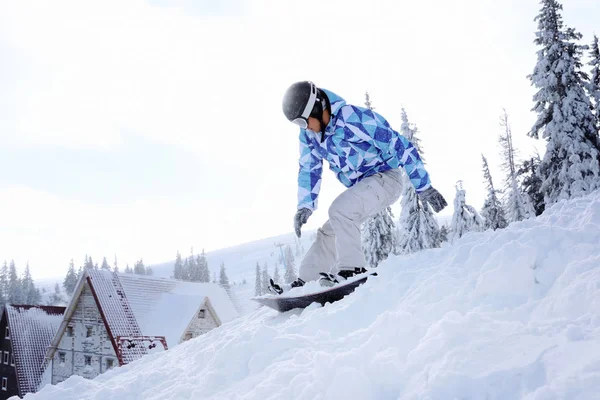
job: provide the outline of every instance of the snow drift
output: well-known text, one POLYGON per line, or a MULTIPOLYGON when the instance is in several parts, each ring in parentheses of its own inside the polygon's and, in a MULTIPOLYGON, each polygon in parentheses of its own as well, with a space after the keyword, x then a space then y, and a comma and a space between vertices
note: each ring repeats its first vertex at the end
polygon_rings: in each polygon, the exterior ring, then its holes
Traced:
POLYGON ((600 392, 600 191, 586 197, 556 204, 541 217, 513 224, 505 230, 466 235, 454 245, 389 260, 378 269, 380 277, 370 280, 352 295, 337 303, 280 314, 270 309, 262 308, 164 353, 151 355, 139 361, 104 374, 92 381, 75 376, 56 386, 47 386, 38 393, 26 396, 26 400, 125 399, 445 399, 596 399, 600 392))

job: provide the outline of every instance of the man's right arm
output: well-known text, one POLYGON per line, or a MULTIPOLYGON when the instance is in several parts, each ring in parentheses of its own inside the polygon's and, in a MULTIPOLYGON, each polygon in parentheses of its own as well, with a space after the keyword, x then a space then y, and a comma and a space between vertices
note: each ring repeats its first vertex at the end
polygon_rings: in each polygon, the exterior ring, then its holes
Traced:
POLYGON ((318 198, 321 183, 322 169, 323 164, 322 159, 310 144, 305 130, 301 128, 299 137, 300 147, 299 169, 298 178, 298 209, 307 208, 314 211, 317 208, 318 198))

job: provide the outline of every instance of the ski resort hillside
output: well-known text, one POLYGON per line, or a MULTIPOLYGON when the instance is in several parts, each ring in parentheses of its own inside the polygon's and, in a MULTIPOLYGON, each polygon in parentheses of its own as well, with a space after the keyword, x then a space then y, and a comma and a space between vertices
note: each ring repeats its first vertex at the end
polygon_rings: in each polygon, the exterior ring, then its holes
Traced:
POLYGON ((37 393, 25 396, 26 400, 135 399, 515 399, 597 399, 600 390, 600 199, 598 191, 586 197, 557 203, 539 217, 512 224, 506 229, 465 235, 453 245, 401 257, 392 257, 378 268, 379 276, 370 280, 340 302, 280 314, 268 308, 261 308, 166 352, 154 354, 90 380, 73 377, 56 386, 47 386, 37 393))

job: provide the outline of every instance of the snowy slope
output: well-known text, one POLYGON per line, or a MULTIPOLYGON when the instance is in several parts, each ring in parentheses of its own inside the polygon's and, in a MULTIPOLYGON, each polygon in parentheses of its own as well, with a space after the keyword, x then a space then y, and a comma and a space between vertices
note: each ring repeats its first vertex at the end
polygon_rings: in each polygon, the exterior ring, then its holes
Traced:
POLYGON ((163 353, 149 356, 125 367, 108 372, 91 381, 76 377, 25 398, 38 400, 113 399, 528 399, 596 399, 600 397, 600 192, 587 197, 557 204, 539 218, 515 224, 502 231, 467 235, 454 245, 388 261, 379 268, 380 278, 370 280, 341 302, 280 314, 265 307, 163 353))

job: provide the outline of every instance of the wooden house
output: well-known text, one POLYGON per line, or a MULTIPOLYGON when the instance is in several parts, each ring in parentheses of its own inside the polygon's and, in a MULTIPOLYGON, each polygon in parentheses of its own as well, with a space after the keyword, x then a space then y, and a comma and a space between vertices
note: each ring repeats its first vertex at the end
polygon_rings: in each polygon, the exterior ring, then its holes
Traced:
POLYGON ((42 384, 43 364, 45 353, 57 331, 63 318, 65 307, 18 305, 5 305, 3 309, 0 324, 1 351, 0 358, 0 377, 1 381, 0 400, 4 400, 14 396, 22 397, 26 394, 36 392, 42 384))
POLYGON ((61 382, 74 374, 91 379, 112 368, 129 363, 153 351, 174 346, 185 340, 202 334, 238 316, 226 292, 219 285, 211 284, 184 282, 168 279, 116 273, 104 270, 86 269, 79 280, 72 298, 65 312, 63 320, 46 353, 45 362, 45 373, 52 385, 61 382))

